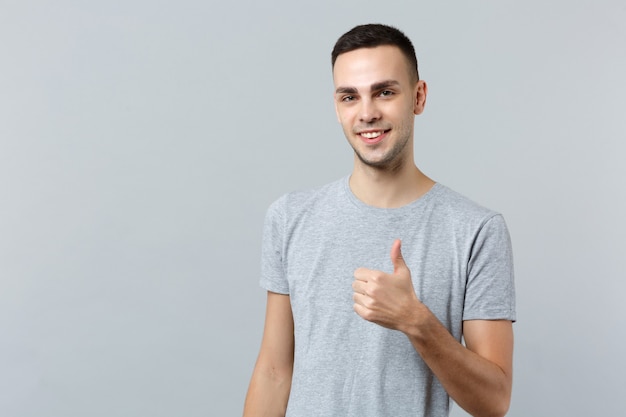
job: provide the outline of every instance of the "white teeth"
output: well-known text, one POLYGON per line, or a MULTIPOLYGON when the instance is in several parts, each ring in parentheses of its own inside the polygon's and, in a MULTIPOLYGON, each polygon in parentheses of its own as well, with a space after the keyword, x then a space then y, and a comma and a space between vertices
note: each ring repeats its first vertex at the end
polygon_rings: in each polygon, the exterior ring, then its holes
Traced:
POLYGON ((361 133, 362 136, 369 139, 372 139, 380 136, 383 132, 379 131, 375 132, 365 132, 361 133))

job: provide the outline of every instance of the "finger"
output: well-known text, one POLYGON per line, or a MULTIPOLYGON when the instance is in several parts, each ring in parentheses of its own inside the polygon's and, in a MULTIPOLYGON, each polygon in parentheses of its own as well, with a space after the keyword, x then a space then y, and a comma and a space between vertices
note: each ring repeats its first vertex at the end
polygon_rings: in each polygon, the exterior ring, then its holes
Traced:
POLYGON ((361 305, 355 302, 354 306, 353 304, 353 309, 359 316, 363 317, 363 313, 366 309, 361 305))
POLYGON ((371 310, 361 304, 355 303, 353 307, 354 311, 363 319, 368 321, 372 321, 372 314, 371 310))
POLYGON ((365 282, 364 281, 354 280, 352 284, 352 288, 355 293, 366 294, 367 294, 365 282))
POLYGON ((367 308, 368 298, 369 297, 361 293, 357 293, 355 292, 352 297, 355 305, 359 305, 363 307, 367 308))
POLYGON ((404 260, 401 249, 401 239, 396 239, 393 244, 391 249, 390 256, 394 269, 394 274, 398 273, 399 271, 404 269, 408 269, 404 260))
POLYGON ((355 270, 353 276, 354 274, 355 279, 366 282, 368 281, 372 274, 372 270, 366 268, 362 268, 362 267, 355 270))

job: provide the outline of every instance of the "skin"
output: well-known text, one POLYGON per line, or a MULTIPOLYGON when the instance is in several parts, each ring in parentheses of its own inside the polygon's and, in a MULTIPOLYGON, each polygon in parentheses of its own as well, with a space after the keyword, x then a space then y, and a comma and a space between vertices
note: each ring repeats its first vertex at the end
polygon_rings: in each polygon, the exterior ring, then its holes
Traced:
MULTIPOLYGON (((423 112, 427 94, 426 83, 414 79, 400 50, 393 46, 380 46, 375 48, 364 48, 342 54, 337 58, 333 72, 335 87, 334 99, 337 116, 345 135, 355 154, 350 186, 353 193, 366 204, 378 207, 393 208, 410 203, 430 190, 435 183, 419 170, 413 160, 414 117, 423 112)), ((474 416, 503 416, 509 408, 512 384, 513 333, 511 321, 472 320, 462 323, 465 346, 458 342, 417 297, 412 283, 411 272, 403 260, 400 241, 396 240, 389 249, 394 271, 388 272, 359 268, 354 272, 353 295, 355 313, 364 319, 387 328, 402 331, 457 404, 474 416)), ((266 323, 261 349, 251 381, 243 416, 284 416, 289 393, 293 363, 293 319, 288 296, 268 293, 266 323)))
POLYGON ((244 406, 243 417, 276 417, 285 415, 290 390, 293 367, 294 346, 293 319, 289 296, 268 292, 266 309, 265 326, 260 351, 250 383, 244 406))
POLYGON ((414 118, 424 110, 428 88, 425 82, 415 80, 408 69, 407 61, 397 47, 381 46, 374 48, 364 48, 344 53, 337 58, 333 72, 335 87, 334 101, 336 113, 345 135, 355 154, 353 172, 350 178, 351 189, 358 198, 370 205, 388 208, 398 207, 407 204, 423 195, 434 185, 434 181, 424 175, 413 162, 413 146, 414 118), (363 132, 382 132, 381 140, 371 143, 363 138, 363 132))

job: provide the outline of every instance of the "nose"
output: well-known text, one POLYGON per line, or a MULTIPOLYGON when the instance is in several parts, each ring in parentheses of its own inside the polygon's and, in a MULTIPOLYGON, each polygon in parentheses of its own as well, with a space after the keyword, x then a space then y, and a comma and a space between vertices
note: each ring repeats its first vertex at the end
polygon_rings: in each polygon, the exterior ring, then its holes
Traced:
POLYGON ((378 107, 374 101, 370 99, 363 99, 361 102, 361 106, 360 110, 359 117, 360 122, 365 123, 372 123, 380 119, 381 115, 380 111, 378 107))

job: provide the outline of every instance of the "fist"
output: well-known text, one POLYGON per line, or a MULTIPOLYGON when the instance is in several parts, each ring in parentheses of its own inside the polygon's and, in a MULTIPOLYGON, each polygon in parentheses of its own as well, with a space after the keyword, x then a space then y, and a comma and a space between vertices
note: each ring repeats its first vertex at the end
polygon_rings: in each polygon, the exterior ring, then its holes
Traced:
POLYGON ((390 329, 403 331, 413 323, 420 303, 417 297, 412 283, 411 274, 402 256, 400 240, 395 240, 392 246, 390 255, 394 270, 391 274, 380 271, 364 268, 357 268, 354 273, 355 280, 352 285, 353 291, 354 309, 356 313, 364 319, 390 329))

